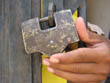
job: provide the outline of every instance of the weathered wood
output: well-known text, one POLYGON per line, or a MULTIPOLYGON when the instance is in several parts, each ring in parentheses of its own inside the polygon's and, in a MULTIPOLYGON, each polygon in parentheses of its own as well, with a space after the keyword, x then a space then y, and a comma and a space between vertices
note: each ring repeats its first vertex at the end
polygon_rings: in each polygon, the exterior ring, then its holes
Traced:
MULTIPOLYGON (((31 83, 42 83, 42 58, 40 54, 33 54, 32 57, 32 80, 33 82, 31 83)), ((32 3, 32 7, 31 5, 32 9, 31 14, 32 14, 32 18, 39 17, 40 19, 40 10, 41 12, 40 8, 41 10, 40 5, 40 1, 42 0, 33 0, 31 1, 32 3)))
POLYGON ((71 0, 67 1, 69 0, 64 0, 64 9, 71 9, 72 13, 74 13, 75 12, 78 7, 79 9, 80 4, 85 0, 71 0))
POLYGON ((48 16, 48 8, 49 2, 54 2, 54 3, 56 6, 56 10, 58 11, 64 8, 63 5, 63 0, 43 0, 43 16, 48 16))
POLYGON ((31 72, 31 56, 27 55, 26 54, 24 50, 24 47, 22 39, 21 28, 21 24, 23 21, 28 19, 31 18, 31 1, 29 0, 8 0, 9 8, 9 34, 8 36, 9 40, 9 50, 8 48, 9 52, 9 73, 10 73, 9 75, 10 81, 8 82, 13 83, 30 83, 32 82, 31 75, 32 77, 31 72))
POLYGON ((31 12, 32 18, 39 17, 40 19, 41 14, 40 16, 41 8, 41 4, 40 6, 41 0, 31 0, 31 5, 32 3, 31 10, 32 8, 31 12))
MULTIPOLYGON (((0 0, 0 83, 41 83, 42 80, 41 75, 41 57, 39 54, 35 54, 31 56, 27 55, 25 52, 23 43, 22 39, 21 30, 21 23, 25 20, 36 17, 40 17, 40 1, 42 0, 0 0)), ((62 9, 64 8, 64 4, 63 0, 43 0, 43 15, 46 16, 48 15, 47 9, 48 7, 48 2, 50 1, 52 1, 58 6, 56 7, 57 11, 62 9)), ((66 6, 66 3, 65 4, 66 6)))
POLYGON ((32 83, 42 83, 42 58, 40 54, 33 54, 32 57, 32 83))
POLYGON ((8 14, 7 9, 8 7, 3 4, 6 4, 4 0, 1 0, 0 3, 0 83, 8 83, 9 81, 9 66, 8 61, 9 63, 8 50, 7 52, 8 46, 8 26, 7 21, 8 23, 8 17, 7 16, 8 14))
POLYGON ((0 35, 0 83, 32 83, 31 74, 31 57, 25 53, 23 44, 22 40, 21 27, 21 23, 25 20, 29 19, 31 16, 31 1, 29 0, 1 0, 0 3, 0 35))

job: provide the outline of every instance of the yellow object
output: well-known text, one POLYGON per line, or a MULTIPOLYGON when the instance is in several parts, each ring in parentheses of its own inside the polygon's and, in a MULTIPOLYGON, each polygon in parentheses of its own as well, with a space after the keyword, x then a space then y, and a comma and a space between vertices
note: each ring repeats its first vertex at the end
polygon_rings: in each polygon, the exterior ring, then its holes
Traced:
MULTIPOLYGON (((67 80, 64 79, 56 76, 49 72, 48 71, 46 66, 42 64, 42 83, 67 83, 67 80)), ((46 55, 43 55, 42 58, 43 59, 47 57, 46 55)))
POLYGON ((73 18, 74 22, 75 22, 78 16, 78 12, 77 9, 73 15, 73 18))
MULTIPOLYGON (((52 73, 48 72, 47 67, 46 66, 42 64, 42 83, 67 83, 67 80, 64 79, 54 75, 52 73)), ((77 9, 76 11, 73 15, 73 19, 75 22, 78 16, 77 9)), ((41 17, 43 17, 43 0, 41 0, 41 17)), ((42 60, 48 56, 44 55, 42 56, 42 60)))
POLYGON ((41 10, 40 8, 41 12, 41 17, 43 17, 43 0, 41 0, 41 10))

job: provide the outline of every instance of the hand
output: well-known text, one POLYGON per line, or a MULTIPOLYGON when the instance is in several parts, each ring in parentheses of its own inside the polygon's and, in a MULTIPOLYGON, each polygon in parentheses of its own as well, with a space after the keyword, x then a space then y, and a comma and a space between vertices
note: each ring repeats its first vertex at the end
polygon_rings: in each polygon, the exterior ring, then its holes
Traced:
POLYGON ((87 47, 81 48, 65 53, 61 53, 52 55, 50 58, 47 58, 43 60, 43 63, 48 66, 47 68, 49 72, 50 72, 56 75, 71 81, 75 83, 101 83, 99 82, 106 79, 109 72, 110 56, 110 41, 105 38, 87 30, 83 20, 81 17, 79 17, 76 22, 76 26, 79 36, 82 41, 86 43, 87 47))

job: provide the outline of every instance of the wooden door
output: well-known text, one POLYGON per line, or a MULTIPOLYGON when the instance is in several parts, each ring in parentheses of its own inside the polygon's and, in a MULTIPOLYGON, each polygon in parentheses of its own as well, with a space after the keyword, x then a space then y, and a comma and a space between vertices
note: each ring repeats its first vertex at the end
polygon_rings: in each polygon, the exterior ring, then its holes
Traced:
MULTIPOLYGON (((41 5, 40 4, 41 0, 0 0, 0 83, 41 83, 42 81, 41 77, 42 77, 41 70, 42 66, 41 62, 42 60, 40 55, 39 54, 35 54, 31 56, 32 55, 27 55, 25 52, 23 43, 22 38, 21 27, 21 23, 26 20, 37 17, 40 17, 41 7, 40 9, 41 5)), ((54 0, 57 4, 59 9, 63 9, 64 5, 66 2, 64 4, 63 0, 54 0), (58 2, 60 1, 60 3, 58 2), (61 4, 63 5, 60 5, 61 4)))
POLYGON ((23 42, 22 41, 21 28, 20 26, 23 21, 31 18, 31 1, 29 0, 0 0, 0 83, 32 83, 32 77, 31 60, 31 56, 27 55, 24 50, 23 42))

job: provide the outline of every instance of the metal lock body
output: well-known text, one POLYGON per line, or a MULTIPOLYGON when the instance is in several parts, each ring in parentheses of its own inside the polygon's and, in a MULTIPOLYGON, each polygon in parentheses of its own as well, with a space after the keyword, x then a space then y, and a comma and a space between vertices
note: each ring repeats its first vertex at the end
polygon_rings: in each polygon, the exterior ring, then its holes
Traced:
POLYGON ((49 56, 51 56, 53 54, 57 53, 61 53, 67 46, 69 44, 79 41, 79 39, 74 23, 72 16, 71 10, 61 10, 63 11, 56 12, 54 13, 54 17, 55 25, 57 26, 48 29, 42 30, 40 26, 40 19, 38 18, 31 19, 27 21, 25 21, 22 25, 22 32, 24 43, 25 49, 28 54, 40 52, 41 53, 43 53, 49 56))

